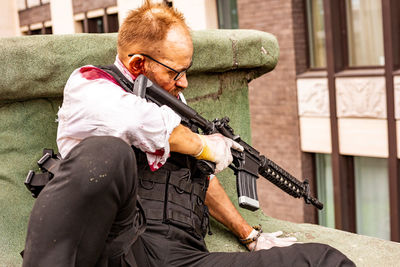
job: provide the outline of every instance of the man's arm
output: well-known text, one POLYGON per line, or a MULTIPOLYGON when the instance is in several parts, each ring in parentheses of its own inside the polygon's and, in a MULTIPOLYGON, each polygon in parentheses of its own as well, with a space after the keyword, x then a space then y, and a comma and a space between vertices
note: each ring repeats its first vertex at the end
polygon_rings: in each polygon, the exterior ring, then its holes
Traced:
POLYGON ((193 133, 190 129, 180 124, 173 130, 169 138, 170 149, 171 151, 189 155, 197 155, 202 151, 203 145, 201 138, 197 134, 193 133))
POLYGON ((211 215, 218 221, 224 225, 236 235, 239 239, 244 239, 251 233, 253 229, 244 219, 240 214, 231 201, 216 176, 210 182, 207 192, 206 196, 205 203, 208 207, 211 215))
MULTIPOLYGON (((254 237, 257 233, 255 231, 240 214, 231 201, 216 176, 210 182, 206 197, 205 203, 208 207, 211 215, 218 221, 224 225, 236 235, 240 239, 245 239, 254 237)), ((291 237, 277 238, 283 233, 279 231, 274 233, 262 233, 257 240, 247 245, 249 250, 269 249, 275 246, 283 247, 292 245, 296 241, 296 237, 291 237)))

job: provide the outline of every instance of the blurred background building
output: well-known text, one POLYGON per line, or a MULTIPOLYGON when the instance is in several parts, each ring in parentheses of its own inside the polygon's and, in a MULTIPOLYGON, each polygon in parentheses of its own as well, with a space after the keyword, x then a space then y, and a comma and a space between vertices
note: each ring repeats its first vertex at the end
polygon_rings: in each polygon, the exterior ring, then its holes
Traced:
MULTIPOLYGON (((275 34, 280 44, 280 58, 277 68, 272 72, 252 82, 249 89, 253 145, 263 154, 270 158, 297 177, 309 179, 315 195, 325 203, 325 209, 319 212, 303 203, 288 196, 264 179, 259 179, 259 196, 263 210, 268 215, 289 221, 318 223, 330 227, 400 242, 400 51, 400 4, 398 0, 169 0, 164 2, 177 8, 184 13, 190 27, 195 30, 225 28, 257 29, 275 34)), ((120 24, 129 10, 141 5, 141 0, 3 0, 0 12, 0 37, 40 34, 101 33, 117 32, 120 24)))

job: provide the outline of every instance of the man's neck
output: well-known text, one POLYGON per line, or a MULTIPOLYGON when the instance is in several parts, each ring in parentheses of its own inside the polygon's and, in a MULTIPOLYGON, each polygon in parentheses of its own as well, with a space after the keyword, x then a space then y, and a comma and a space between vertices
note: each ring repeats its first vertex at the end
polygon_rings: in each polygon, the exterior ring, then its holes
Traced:
POLYGON ((117 55, 114 63, 124 76, 132 82, 137 78, 131 73, 130 73, 128 69, 123 63, 119 57, 119 55, 117 55))

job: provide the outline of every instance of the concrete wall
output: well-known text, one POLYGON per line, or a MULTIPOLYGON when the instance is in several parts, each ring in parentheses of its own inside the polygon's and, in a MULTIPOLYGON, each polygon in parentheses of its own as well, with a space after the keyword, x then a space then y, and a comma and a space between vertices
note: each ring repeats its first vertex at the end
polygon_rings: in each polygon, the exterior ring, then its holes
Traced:
POLYGON ((51 0, 50 3, 51 14, 53 27, 53 34, 70 34, 75 33, 75 24, 73 18, 72 0, 51 0))
MULTIPOLYGON (((336 80, 336 95, 340 153, 344 155, 351 155, 369 157, 388 158, 388 142, 385 80, 383 76, 381 77, 338 77, 336 80)), ((300 120, 301 147, 303 151, 318 153, 330 153, 331 149, 329 110, 329 104, 327 84, 327 78, 299 78, 297 81, 298 103, 300 120)), ((397 102, 400 102, 400 97, 397 93, 397 102)))
POLYGON ((174 0, 173 3, 174 7, 175 7, 185 15, 186 21, 189 26, 192 30, 214 29, 218 29, 218 24, 217 5, 215 0, 194 0, 190 1, 184 0, 174 0))
POLYGON ((0 37, 16 36, 20 35, 19 26, 19 22, 17 8, 17 4, 16 0, 10 0, 8 1, 3 1, 0 10, 0 37))

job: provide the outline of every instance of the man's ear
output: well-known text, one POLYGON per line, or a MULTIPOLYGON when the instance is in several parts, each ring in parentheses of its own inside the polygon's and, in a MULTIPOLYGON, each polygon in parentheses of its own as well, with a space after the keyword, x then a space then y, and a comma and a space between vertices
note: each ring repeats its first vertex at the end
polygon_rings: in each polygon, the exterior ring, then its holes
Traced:
POLYGON ((128 70, 136 77, 140 75, 140 74, 144 74, 144 69, 145 57, 141 55, 133 55, 129 61, 128 64, 128 70))

